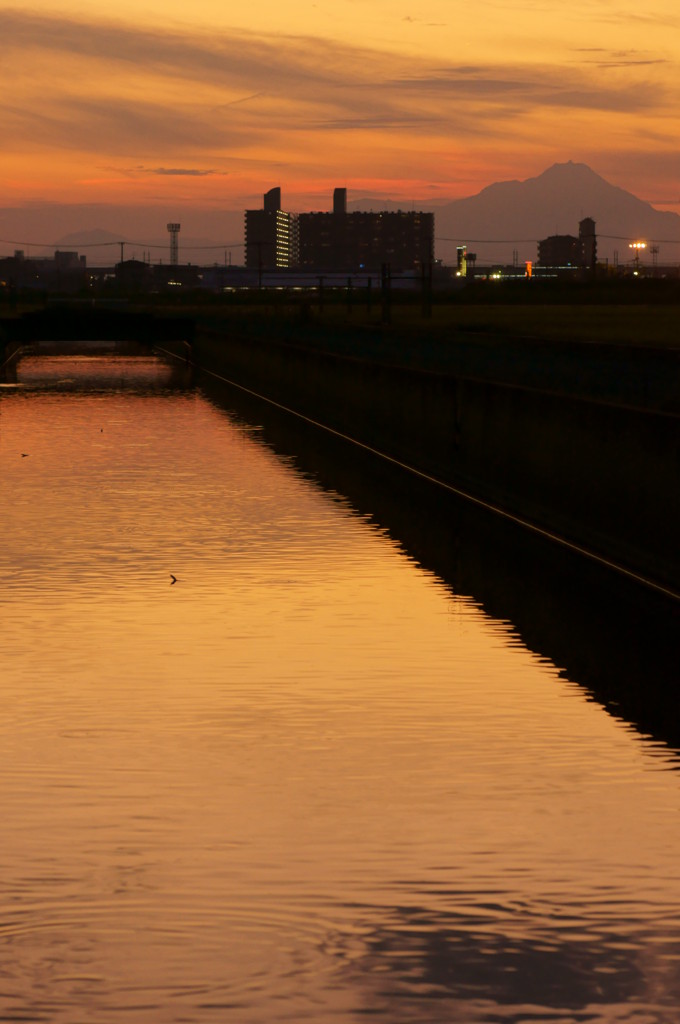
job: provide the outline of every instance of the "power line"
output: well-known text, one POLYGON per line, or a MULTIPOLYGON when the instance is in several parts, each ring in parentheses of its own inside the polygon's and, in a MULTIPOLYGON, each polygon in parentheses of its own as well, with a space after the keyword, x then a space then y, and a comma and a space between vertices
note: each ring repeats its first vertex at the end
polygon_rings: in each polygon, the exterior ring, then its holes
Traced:
MULTIPOLYGON (((57 249, 59 244, 52 242, 21 241, 4 239, 0 239, 0 244, 20 246, 31 248, 42 248, 57 249)), ((183 245, 182 250, 219 250, 217 249, 244 247, 245 242, 224 242, 217 244, 195 245, 183 245)), ((137 246, 149 249, 168 249, 168 244, 152 243, 126 239, 123 243, 128 246, 137 246)), ((121 242, 117 240, 93 243, 72 243, 80 249, 120 246, 121 242)))
POLYGON ((676 601, 680 600, 680 593, 664 586, 569 540, 561 535, 543 528, 506 510, 499 505, 489 503, 467 491, 462 490, 439 478, 434 477, 423 471, 330 426, 248 388, 201 366, 203 372, 263 401, 357 447, 369 452, 373 455, 441 488, 493 513, 586 558, 612 570, 676 601))
MULTIPOLYGON (((57 243, 38 242, 34 241, 0 239, 0 243, 4 244, 31 247, 40 248, 57 248, 57 243)), ((106 246, 115 246, 120 245, 120 241, 107 241, 109 242, 91 243, 80 245, 79 248, 86 248, 106 246)), ((137 243, 128 243, 131 244, 139 244, 137 243)))
MULTIPOLYGON (((494 239, 490 238, 474 239, 467 236, 461 236, 458 238, 452 238, 440 236, 436 236, 434 241, 447 242, 452 242, 460 244, 461 238, 465 238, 466 243, 481 244, 537 244, 540 239, 494 239)), ((648 238, 650 242, 662 244, 680 244, 680 238, 672 239, 662 239, 648 236, 643 232, 641 237, 648 238)), ((633 235, 619 236, 597 233, 597 238, 610 240, 629 241, 633 235)))
MULTIPOLYGON (((466 235, 455 238, 443 236, 435 236, 434 240, 438 242, 446 242, 460 244, 463 237, 466 244, 505 244, 509 245, 526 244, 537 244, 540 239, 532 238, 470 238, 466 235)), ((182 250, 203 251, 238 248, 245 248, 245 241, 232 241, 199 245, 182 245, 182 250)), ((15 240, 0 238, 0 244, 20 246, 31 248, 41 248, 54 249, 58 248, 59 243, 22 240, 15 240)), ((105 248, 121 245, 120 239, 107 241, 86 243, 72 243, 79 249, 105 248)), ((137 246, 147 249, 167 249, 167 244, 125 239, 124 244, 130 246, 137 246)), ((596 238, 601 239, 621 241, 628 241, 632 235, 621 236, 598 233, 596 238)), ((645 236, 651 242, 662 244, 680 244, 680 238, 667 239, 645 236)))
MULTIPOLYGON (((647 238, 651 242, 662 244, 680 244, 680 238, 674 239, 661 239, 654 237, 650 237, 643 232, 642 234, 635 237, 647 238)), ((624 236, 618 236, 599 234, 598 233, 597 238, 603 238, 611 240, 629 241, 631 237, 630 235, 624 236)))
MULTIPOLYGON (((536 244, 538 239, 476 239, 465 237, 466 243, 481 244, 536 244)), ((461 237, 457 238, 451 238, 439 236, 435 236, 435 241, 461 243, 461 237)))

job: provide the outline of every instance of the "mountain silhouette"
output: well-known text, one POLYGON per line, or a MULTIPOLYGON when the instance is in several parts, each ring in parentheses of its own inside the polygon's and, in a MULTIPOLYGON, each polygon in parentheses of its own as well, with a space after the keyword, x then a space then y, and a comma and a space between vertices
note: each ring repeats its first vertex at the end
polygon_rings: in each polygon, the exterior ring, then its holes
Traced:
POLYGON ((436 232, 438 236, 454 237, 476 249, 481 260, 485 251, 512 257, 512 248, 521 249, 523 258, 536 258, 535 242, 552 234, 578 234, 578 222, 586 216, 595 219, 598 238, 598 256, 612 259, 616 251, 622 263, 630 258, 629 242, 639 239, 659 245, 658 262, 678 260, 680 251, 680 214, 658 210, 625 190, 609 183, 585 164, 569 162, 553 165, 538 176, 524 181, 501 182, 488 186, 475 196, 455 201, 439 209, 436 214, 436 232), (474 239, 506 239, 515 245, 479 244, 474 239), (534 247, 527 256, 523 255, 532 243, 534 247))
MULTIPOLYGON (((595 219, 599 258, 625 263, 633 259, 628 243, 639 238, 658 248, 658 265, 680 263, 680 214, 661 211, 627 191, 608 182, 584 163, 568 162, 555 164, 534 178, 490 184, 475 195, 447 202, 410 200, 397 202, 375 197, 351 199, 348 210, 422 210, 435 212, 436 257, 449 264, 455 263, 457 245, 467 244, 469 251, 477 253, 477 265, 512 262, 515 251, 519 263, 537 258, 537 241, 553 234, 578 235, 578 222, 586 216, 595 219)), ((40 205, 33 207, 0 207, 4 239, 28 240, 3 242, 0 249, 7 256, 17 247, 26 249, 26 255, 53 255, 55 249, 74 249, 86 253, 88 265, 107 264, 120 260, 119 242, 125 241, 125 258, 141 258, 146 249, 154 262, 169 260, 169 241, 165 226, 167 221, 180 221, 184 227, 179 239, 180 261, 207 264, 231 260, 238 265, 244 258, 243 210, 172 206, 137 206, 94 204, 40 205)), ((642 260, 651 262, 652 256, 648 249, 642 260)))
MULTIPOLYGON (((169 258, 169 244, 167 232, 162 234, 150 233, 147 241, 131 240, 125 233, 117 234, 102 228, 77 230, 61 237, 54 244, 55 249, 68 249, 85 250, 89 263, 93 265, 119 262, 120 256, 119 244, 124 242, 124 259, 142 259, 146 251, 153 262, 167 262, 169 258)), ((208 236, 200 236, 180 233, 179 240, 180 261, 207 264, 224 261, 225 248, 219 242, 208 236)), ((236 247, 237 262, 241 257, 242 247, 236 247)), ((242 213, 238 219, 242 220, 242 213)))
POLYGON ((125 234, 115 234, 109 231, 99 228, 77 231, 61 236, 55 243, 55 245, 62 248, 78 246, 93 245, 114 245, 127 240, 125 234))
MULTIPOLYGON (((586 216, 595 219, 598 239, 598 256, 611 262, 617 252, 619 262, 624 263, 632 258, 628 243, 638 238, 658 247, 658 264, 679 262, 680 258, 680 214, 655 209, 651 204, 608 182, 585 164, 570 162, 555 164, 536 177, 520 181, 507 181, 491 184, 475 195, 442 205, 416 204, 416 208, 435 212, 436 254, 447 263, 454 261, 456 245, 467 244, 469 251, 477 252, 478 262, 511 262, 515 250, 520 261, 537 259, 537 240, 556 234, 578 235, 578 222, 586 216)), ((354 209, 378 208, 379 200, 367 199, 351 204, 354 209)), ((396 209, 398 204, 383 204, 383 208, 396 209)), ((412 204, 401 204, 404 209, 414 208, 412 204)), ((651 253, 646 253, 644 259, 652 260, 651 253)))

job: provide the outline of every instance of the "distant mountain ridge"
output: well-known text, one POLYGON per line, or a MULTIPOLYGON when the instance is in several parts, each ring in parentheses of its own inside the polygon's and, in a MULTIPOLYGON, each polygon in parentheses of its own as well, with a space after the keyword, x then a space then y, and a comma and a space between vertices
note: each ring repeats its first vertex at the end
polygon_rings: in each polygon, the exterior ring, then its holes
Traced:
POLYGON ((128 240, 123 236, 118 235, 100 228, 85 230, 72 232, 59 238, 55 244, 57 248, 67 249, 71 247, 86 246, 114 245, 128 240))
MULTIPOLYGON (((478 264, 536 260, 538 240, 553 234, 578 234, 578 222, 586 216, 595 219, 599 258, 624 263, 633 258, 628 243, 639 238, 658 247, 658 264, 680 264, 680 214, 659 209, 607 181, 585 164, 570 161, 555 164, 533 178, 492 183, 473 196, 450 201, 391 201, 372 196, 350 200, 348 210, 423 210, 435 213, 436 257, 453 264, 457 245, 465 245, 478 256, 478 264)), ((179 261, 204 264, 242 261, 244 253, 243 210, 198 207, 116 206, 100 204, 64 205, 0 208, 4 254, 11 254, 15 248, 24 248, 27 255, 53 255, 55 249, 74 249, 85 254, 90 265, 107 264, 120 260, 119 242, 124 242, 124 258, 143 258, 146 250, 154 262, 169 259, 169 240, 164 230, 167 220, 181 221, 186 229, 179 236, 179 261), (6 240, 33 238, 33 243, 6 240)), ((648 251, 643 260, 652 261, 648 251)))
MULTIPOLYGON (((153 236, 147 243, 128 238, 124 233, 118 235, 101 228, 78 231, 60 237, 55 244, 55 249, 71 249, 85 252, 91 264, 117 263, 120 259, 120 245, 123 244, 123 254, 125 259, 144 259, 146 254, 150 255, 151 262, 167 261, 170 255, 169 236, 153 236)), ((210 238, 193 236, 188 234, 183 237, 180 232, 179 241, 180 260, 184 263, 207 264, 215 262, 223 262, 229 247, 210 238)), ((235 246, 234 262, 241 261, 241 247, 235 246)))
MULTIPOLYGON (((595 219, 598 238, 598 256, 612 261, 616 252, 621 263, 630 259, 629 242, 639 239, 659 245, 658 263, 677 262, 680 258, 680 215, 669 211, 660 211, 631 193, 608 182, 585 164, 569 161, 555 164, 534 178, 494 183, 484 188, 478 194, 439 206, 416 204, 415 208, 435 212, 436 253, 448 262, 453 258, 456 245, 465 244, 478 255, 478 262, 488 261, 511 262, 515 251, 521 261, 536 258, 536 242, 553 234, 578 234, 578 222, 586 216, 595 219)), ((373 199, 350 203, 354 209, 377 208, 373 199)), ((402 209, 413 208, 413 204, 401 204, 402 209)), ((398 203, 383 208, 398 209, 398 203)))

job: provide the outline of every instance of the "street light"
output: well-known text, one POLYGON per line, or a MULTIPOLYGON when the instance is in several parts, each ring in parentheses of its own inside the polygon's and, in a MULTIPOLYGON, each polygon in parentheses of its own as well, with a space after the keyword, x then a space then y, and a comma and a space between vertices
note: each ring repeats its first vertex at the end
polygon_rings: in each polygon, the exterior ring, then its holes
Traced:
POLYGON ((635 242, 629 243, 629 248, 633 250, 634 258, 634 268, 635 266, 634 274, 637 275, 639 271, 640 259, 641 252, 647 247, 647 243, 642 241, 637 241, 635 242))

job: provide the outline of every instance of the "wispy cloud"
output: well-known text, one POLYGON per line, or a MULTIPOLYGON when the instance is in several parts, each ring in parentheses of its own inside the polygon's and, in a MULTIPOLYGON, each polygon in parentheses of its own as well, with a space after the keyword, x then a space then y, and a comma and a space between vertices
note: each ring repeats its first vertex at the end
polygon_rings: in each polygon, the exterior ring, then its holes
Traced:
POLYGON ((402 18, 404 22, 421 25, 427 27, 444 27, 448 23, 442 22, 423 21, 423 19, 407 15, 402 18))
POLYGON ((139 170, 145 173, 163 176, 203 177, 223 176, 226 172, 217 172, 213 170, 174 168, 157 167, 159 168, 146 168, 140 167, 139 170))
POLYGON ((576 48, 576 53, 589 55, 578 58, 578 62, 584 64, 593 64, 602 69, 611 68, 631 68, 669 64, 668 58, 634 50, 610 50, 598 47, 588 48, 576 48))
POLYGON ((258 93, 263 82, 271 85, 277 82, 283 91, 298 90, 312 81, 327 84, 342 84, 347 73, 356 73, 362 51, 352 47, 335 45, 327 40, 278 35, 267 38, 266 34, 233 31, 228 34, 189 33, 146 29, 118 22, 88 21, 65 17, 45 16, 16 9, 0 10, 0 34, 5 54, 15 51, 40 51, 78 58, 98 64, 114 63, 122 67, 127 66, 136 73, 166 77, 175 81, 183 79, 219 86, 232 86, 237 83, 245 83, 258 93))
POLYGON ((316 122, 315 127, 321 130, 362 130, 374 132, 405 131, 417 133, 423 131, 431 131, 433 125, 441 125, 445 122, 443 118, 430 117, 390 118, 372 116, 355 116, 316 122))
POLYGON ((557 106, 583 110, 622 111, 629 112, 656 107, 663 98, 663 89, 657 84, 643 82, 612 84, 598 80, 591 74, 580 69, 545 67, 533 65, 499 67, 480 65, 434 69, 433 73, 424 77, 411 74, 384 84, 390 90, 416 92, 425 95, 435 93, 449 96, 457 101, 465 98, 481 100, 490 98, 496 102, 511 100, 513 105, 523 100, 530 108, 557 106))
POLYGON ((151 30, 117 21, 55 16, 8 8, 0 11, 0 34, 7 71, 14 83, 0 112, 0 132, 5 147, 20 146, 27 152, 54 147, 116 159, 138 160, 142 173, 168 177, 200 178, 223 172, 230 160, 266 158, 305 161, 316 135, 350 131, 363 132, 368 146, 379 136, 392 135, 404 147, 409 136, 462 140, 484 136, 489 140, 521 136, 522 123, 542 112, 549 118, 557 108, 563 118, 595 112, 629 117, 672 107, 678 91, 662 75, 664 57, 650 53, 584 48, 577 62, 553 65, 508 59, 502 63, 462 63, 433 67, 424 59, 364 46, 333 43, 327 39, 230 31, 211 35, 201 31, 151 30), (35 69, 31 76, 20 73, 30 59, 35 69), (612 68, 612 75, 602 75, 602 67, 612 68))

